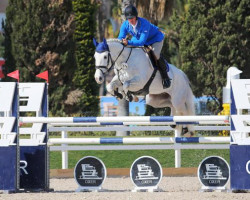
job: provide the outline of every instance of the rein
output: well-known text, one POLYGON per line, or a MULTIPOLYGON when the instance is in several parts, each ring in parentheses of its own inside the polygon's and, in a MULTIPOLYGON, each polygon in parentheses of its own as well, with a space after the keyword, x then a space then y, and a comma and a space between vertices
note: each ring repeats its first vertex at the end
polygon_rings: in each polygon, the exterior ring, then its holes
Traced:
MULTIPOLYGON (((128 93, 126 94, 130 99, 131 95, 131 94, 136 95, 147 95, 149 92, 149 88, 155 77, 156 76, 157 68, 154 68, 153 72, 151 76, 147 82, 144 86, 143 88, 138 91, 132 92, 133 91, 128 91, 128 93)), ((114 66, 116 62, 123 52, 125 48, 125 46, 124 45, 122 49, 119 53, 116 59, 114 60, 112 59, 110 51, 108 51, 108 62, 107 66, 96 66, 96 69, 99 69, 102 73, 104 75, 110 71, 114 66), (111 66, 108 68, 107 68, 110 64, 111 61, 111 66), (102 70, 105 69, 106 71, 102 70)), ((130 51, 127 59, 125 63, 127 63, 131 55, 133 48, 130 48, 130 51)), ((118 74, 118 78, 122 85, 123 85, 122 81, 120 79, 120 70, 117 69, 118 74)), ((118 91, 114 91, 117 93, 118 93, 118 91)), ((144 49, 143 50, 144 52, 144 49)))

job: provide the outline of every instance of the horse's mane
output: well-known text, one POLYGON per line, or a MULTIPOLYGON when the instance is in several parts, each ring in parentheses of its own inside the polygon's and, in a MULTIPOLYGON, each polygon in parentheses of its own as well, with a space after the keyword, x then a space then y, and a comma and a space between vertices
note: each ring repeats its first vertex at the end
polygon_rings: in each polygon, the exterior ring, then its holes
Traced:
MULTIPOLYGON (((122 44, 122 40, 121 40, 117 38, 111 38, 106 40, 108 41, 106 42, 113 43, 117 43, 122 44)), ((144 47, 145 46, 125 46, 128 48, 140 48, 140 49, 144 47)))
POLYGON ((106 42, 111 42, 118 43, 122 44, 122 41, 120 39, 116 38, 111 38, 106 40, 108 41, 106 42))

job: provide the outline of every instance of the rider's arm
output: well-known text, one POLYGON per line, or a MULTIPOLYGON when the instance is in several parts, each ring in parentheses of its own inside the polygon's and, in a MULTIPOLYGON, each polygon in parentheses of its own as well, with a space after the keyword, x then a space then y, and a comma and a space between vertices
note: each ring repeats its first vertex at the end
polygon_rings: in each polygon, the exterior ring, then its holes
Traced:
POLYGON ((148 38, 150 27, 150 23, 144 23, 141 28, 141 32, 140 37, 138 40, 136 37, 132 37, 132 39, 128 41, 128 45, 137 46, 144 46, 148 38))
POLYGON ((121 25, 120 32, 118 38, 119 39, 121 40, 126 38, 127 33, 128 33, 127 29, 127 25, 126 20, 124 23, 123 21, 122 27, 121 25))

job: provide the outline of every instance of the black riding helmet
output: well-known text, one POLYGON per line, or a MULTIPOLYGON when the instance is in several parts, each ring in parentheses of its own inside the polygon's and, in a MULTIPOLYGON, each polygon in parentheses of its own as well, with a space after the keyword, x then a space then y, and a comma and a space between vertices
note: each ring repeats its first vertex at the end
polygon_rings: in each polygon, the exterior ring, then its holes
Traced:
POLYGON ((130 19, 134 18, 135 16, 137 19, 138 14, 137 10, 134 6, 130 5, 126 7, 125 10, 125 16, 127 20, 130 19))

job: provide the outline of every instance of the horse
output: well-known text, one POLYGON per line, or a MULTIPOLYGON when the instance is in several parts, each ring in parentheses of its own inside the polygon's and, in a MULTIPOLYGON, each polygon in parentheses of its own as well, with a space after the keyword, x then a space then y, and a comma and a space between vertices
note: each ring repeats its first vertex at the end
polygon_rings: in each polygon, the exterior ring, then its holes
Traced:
MULTIPOLYGON (((168 73, 171 80, 171 84, 169 88, 163 89, 161 76, 158 70, 155 69, 147 54, 142 47, 135 48, 135 47, 124 46, 119 39, 105 39, 99 44, 94 38, 93 40, 96 50, 94 55, 96 68, 95 79, 98 84, 102 84, 104 80, 104 76, 114 67, 115 76, 107 86, 107 90, 111 95, 116 96, 121 99, 125 98, 128 100, 137 100, 137 95, 146 95, 146 104, 156 108, 170 107, 171 111, 171 116, 175 116, 182 115, 180 116, 195 115, 194 102, 194 96, 190 86, 189 80, 185 73, 171 64, 168 64, 169 68, 169 72, 168 73)), ((194 129, 193 125, 187 125, 188 132, 193 135, 194 129)), ((178 125, 175 128, 180 132, 182 132, 182 126, 178 125)))

